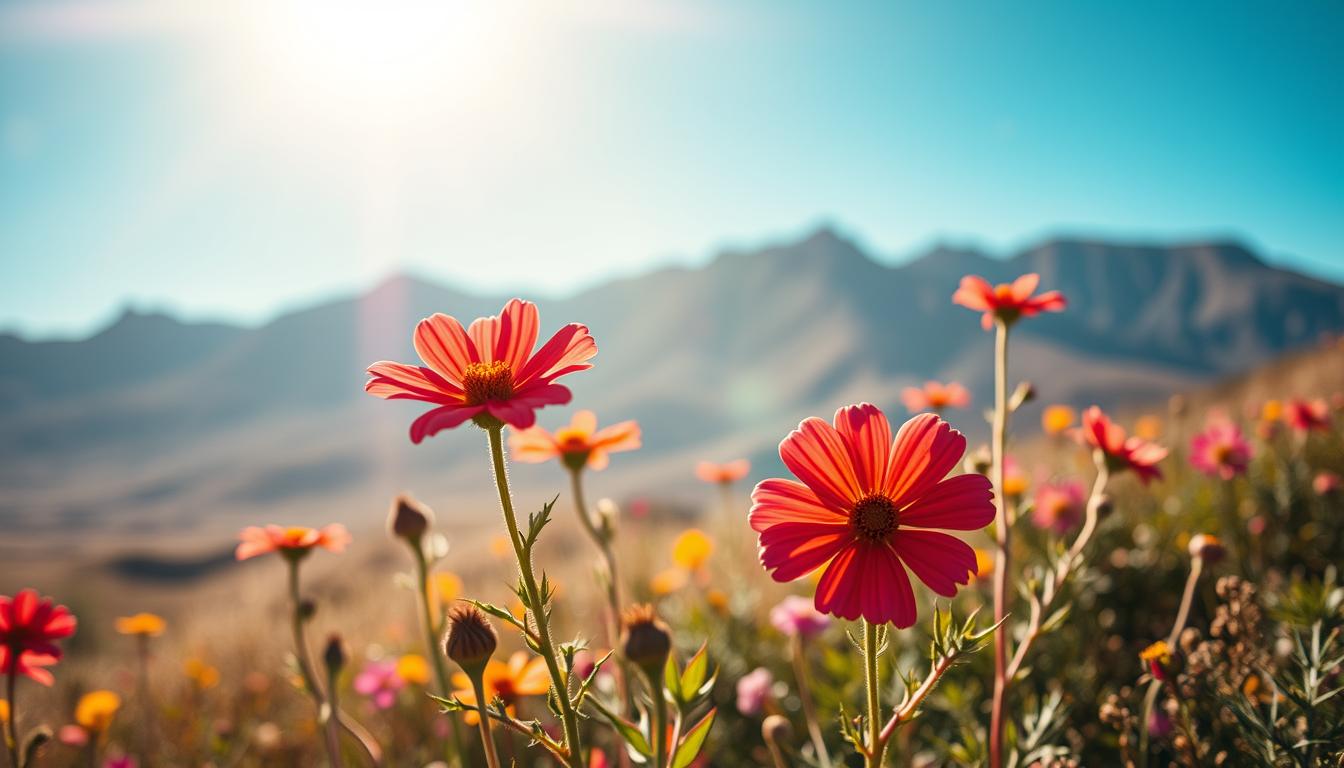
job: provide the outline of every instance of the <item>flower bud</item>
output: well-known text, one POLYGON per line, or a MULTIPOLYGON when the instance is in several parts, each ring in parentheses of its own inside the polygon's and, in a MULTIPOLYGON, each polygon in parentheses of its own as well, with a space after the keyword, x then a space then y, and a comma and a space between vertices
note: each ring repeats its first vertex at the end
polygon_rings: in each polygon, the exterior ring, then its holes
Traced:
POLYGON ((443 641, 443 650, 446 656, 468 672, 483 670, 498 645, 498 634, 483 612, 474 605, 465 603, 452 606, 448 615, 449 625, 443 641))
POLYGON ((433 513, 431 509, 407 494, 400 494, 393 501, 388 522, 390 532, 395 536, 416 545, 433 524, 433 513))
POLYGON ((635 605, 623 615, 624 630, 623 635, 623 653, 626 658, 645 672, 653 680, 659 680, 671 649, 670 631, 666 624, 657 618, 651 605, 635 605))
POLYGON ((762 724, 762 735, 766 742, 782 746, 792 739, 793 729, 788 719, 780 715, 773 714, 766 717, 762 724))
POLYGON ((1036 399, 1036 391, 1034 385, 1028 381, 1022 381, 1016 388, 1012 394, 1009 401, 1009 407, 1011 411, 1015 411, 1023 405, 1036 399))
POLYGON ((1221 560, 1226 553, 1226 549, 1220 540, 1214 535, 1201 533, 1192 537, 1188 545, 1190 556, 1194 558, 1199 558, 1211 565, 1221 560))
POLYGON ((323 662, 330 677, 337 677, 348 661, 348 652, 340 635, 336 633, 331 633, 328 638, 323 655, 323 662))
POLYGON ((314 616, 317 609, 317 605, 316 601, 310 598, 305 598, 300 601, 298 605, 298 611, 300 619, 305 622, 311 620, 314 616))

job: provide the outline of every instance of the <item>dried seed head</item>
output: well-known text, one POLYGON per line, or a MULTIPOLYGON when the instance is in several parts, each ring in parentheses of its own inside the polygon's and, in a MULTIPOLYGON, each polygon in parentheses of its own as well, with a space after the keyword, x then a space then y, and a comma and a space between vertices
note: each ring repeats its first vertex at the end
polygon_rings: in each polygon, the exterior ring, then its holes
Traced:
POLYGON ((658 680, 671 649, 670 629, 657 617, 651 605, 635 605, 623 615, 623 653, 627 659, 639 667, 654 680, 658 680))
POLYGON ((1189 543, 1189 553, 1192 558, 1201 558, 1205 563, 1212 564, 1221 560, 1227 551, 1220 540, 1214 535, 1201 533, 1192 537, 1189 543))
POLYGON ((413 544, 417 544, 432 525, 434 517, 431 509, 407 494, 400 494, 393 501, 388 522, 389 529, 392 534, 413 544))
POLYGON ((474 605, 463 603, 451 607, 448 615, 449 625, 443 641, 444 654, 469 674, 483 670, 498 645, 498 634, 483 612, 474 605))

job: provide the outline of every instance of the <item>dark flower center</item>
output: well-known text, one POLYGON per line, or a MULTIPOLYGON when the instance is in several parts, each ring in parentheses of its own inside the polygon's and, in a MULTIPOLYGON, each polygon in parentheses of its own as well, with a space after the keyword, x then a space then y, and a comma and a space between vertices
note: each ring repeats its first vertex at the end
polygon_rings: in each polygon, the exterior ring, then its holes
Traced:
POLYGON ((861 500, 855 505, 850 514, 850 521, 856 532, 865 539, 875 542, 885 541, 898 527, 897 508, 890 499, 883 495, 875 494, 861 500))
POLYGON ((500 361, 486 363, 470 363, 463 372, 462 383, 467 405, 480 405, 488 402, 507 400, 513 395, 513 372, 507 363, 500 361))

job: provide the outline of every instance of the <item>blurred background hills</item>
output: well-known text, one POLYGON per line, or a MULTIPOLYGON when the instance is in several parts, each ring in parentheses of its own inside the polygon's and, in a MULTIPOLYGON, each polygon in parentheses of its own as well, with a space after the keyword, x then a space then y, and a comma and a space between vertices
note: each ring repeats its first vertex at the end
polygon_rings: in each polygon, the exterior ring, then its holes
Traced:
MULTIPOLYGON (((727 251, 701 268, 668 268, 608 282, 565 298, 539 300, 545 335, 569 320, 588 324, 600 346, 596 368, 572 379, 573 405, 541 411, 540 423, 553 429, 576 408, 592 407, 604 424, 633 417, 644 426, 645 449, 620 459, 623 471, 595 479, 596 494, 655 493, 669 498, 697 492, 689 471, 695 460, 750 456, 763 473, 775 463, 776 442, 798 419, 868 399, 899 415, 899 390, 931 378, 964 381, 976 396, 973 407, 950 417, 974 438, 985 432, 978 414, 990 391, 991 336, 982 332, 975 314, 951 304, 950 296, 964 273, 1002 281, 1032 270, 1070 299, 1069 312, 1034 319, 1015 330, 1012 377, 1034 380, 1043 402, 1121 406, 1152 402, 1244 372, 1344 330, 1344 287, 1267 264, 1235 241, 1159 245, 1056 238, 1007 257, 939 247, 902 266, 882 266, 835 229, 823 228, 800 240, 750 251, 727 251)), ((244 524, 269 521, 377 521, 390 494, 408 488, 467 520, 488 501, 476 461, 484 442, 474 430, 454 430, 413 448, 405 433, 420 404, 379 402, 362 393, 364 366, 378 359, 415 360, 409 337, 416 320, 438 310, 469 320, 496 311, 509 296, 474 294, 400 274, 363 293, 289 312, 259 327, 182 322, 170 316, 131 311, 86 340, 46 341, 0 335, 0 524, 10 535, 93 529, 108 543, 227 535, 244 524)), ((530 507, 561 480, 551 466, 514 470, 530 507)))

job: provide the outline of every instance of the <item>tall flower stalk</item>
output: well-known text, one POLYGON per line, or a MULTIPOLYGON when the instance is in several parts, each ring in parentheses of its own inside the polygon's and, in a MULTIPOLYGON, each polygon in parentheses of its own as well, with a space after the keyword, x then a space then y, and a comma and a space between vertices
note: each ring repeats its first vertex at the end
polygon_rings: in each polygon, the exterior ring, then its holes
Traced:
POLYGON ((880 697, 880 676, 879 659, 881 651, 879 646, 878 627, 865 619, 862 624, 864 634, 863 653, 865 668, 865 686, 867 698, 867 750, 864 756, 866 768, 876 768, 882 764, 886 741, 882 737, 882 717, 880 697))
POLYGON ((567 677, 561 666, 549 625, 548 594, 543 594, 535 575, 531 554, 531 541, 525 542, 519 530, 508 480, 502 433, 503 423, 485 425, 495 481, 505 522, 517 560, 527 610, 537 642, 537 650, 544 660, 552 683, 554 698, 560 714, 571 768, 583 768, 582 748, 577 714, 568 693, 567 677))

